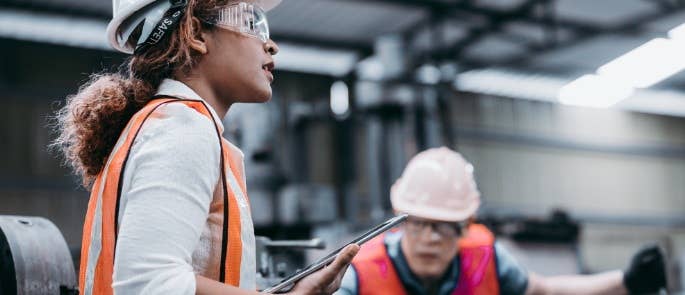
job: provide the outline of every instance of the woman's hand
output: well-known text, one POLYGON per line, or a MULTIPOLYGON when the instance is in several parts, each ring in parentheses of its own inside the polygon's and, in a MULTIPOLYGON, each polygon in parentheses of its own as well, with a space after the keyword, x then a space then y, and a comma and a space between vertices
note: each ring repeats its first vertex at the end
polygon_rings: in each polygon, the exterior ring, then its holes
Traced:
POLYGON ((345 247, 331 264, 316 272, 300 280, 288 294, 296 295, 307 294, 323 295, 324 294, 331 294, 337 290, 340 286, 342 278, 347 268, 359 250, 359 246, 354 244, 345 247))

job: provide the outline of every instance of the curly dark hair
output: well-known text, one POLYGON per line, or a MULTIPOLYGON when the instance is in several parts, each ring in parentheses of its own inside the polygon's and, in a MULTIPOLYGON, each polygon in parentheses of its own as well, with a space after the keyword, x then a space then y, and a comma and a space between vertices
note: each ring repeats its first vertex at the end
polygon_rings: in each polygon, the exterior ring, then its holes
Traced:
MULTIPOLYGON (((51 147, 57 149, 64 157, 65 164, 71 167, 77 175, 81 177, 84 186, 88 187, 103 168, 109 155, 126 125, 133 115, 149 102, 164 78, 170 78, 179 71, 187 73, 194 65, 198 56, 188 45, 194 36, 192 16, 204 17, 212 13, 217 7, 225 4, 231 0, 189 0, 185 13, 178 26, 167 39, 141 53, 136 53, 123 64, 119 73, 93 74, 88 82, 83 85, 76 94, 68 96, 65 105, 54 116, 58 137, 52 142, 51 147)), ((205 23, 201 22, 202 27, 207 28, 205 23)))

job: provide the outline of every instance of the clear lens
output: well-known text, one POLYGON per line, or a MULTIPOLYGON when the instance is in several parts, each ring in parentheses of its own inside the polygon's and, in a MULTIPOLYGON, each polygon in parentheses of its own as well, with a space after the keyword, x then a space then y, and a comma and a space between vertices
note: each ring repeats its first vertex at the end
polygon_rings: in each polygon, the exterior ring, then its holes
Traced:
POLYGON ((259 39, 263 42, 267 42, 269 38, 269 31, 268 24, 265 12, 258 6, 243 2, 220 8, 215 17, 211 19, 205 19, 206 22, 222 27, 240 32, 259 39))
POLYGON ((432 231, 436 232, 441 236, 445 238, 453 238, 457 237, 462 236, 465 230, 466 225, 465 223, 447 222, 436 222, 424 220, 413 218, 408 218, 406 222, 406 229, 408 233, 415 235, 419 235, 423 232, 426 227, 430 227, 432 231))

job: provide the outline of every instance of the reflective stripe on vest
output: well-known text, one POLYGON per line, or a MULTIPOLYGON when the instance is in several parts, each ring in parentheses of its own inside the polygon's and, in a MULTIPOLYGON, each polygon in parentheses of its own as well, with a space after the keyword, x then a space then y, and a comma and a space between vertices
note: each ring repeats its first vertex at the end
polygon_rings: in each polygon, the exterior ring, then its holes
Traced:
POLYGON ((112 294, 112 280, 117 232, 117 218, 122 185, 121 180, 132 144, 146 119, 161 105, 169 103, 182 103, 192 108, 208 118, 215 124, 218 142, 221 146, 221 189, 223 193, 223 216, 222 249, 219 280, 227 284, 251 289, 255 289, 255 278, 254 235, 252 222, 242 169, 238 169, 238 160, 232 154, 229 148, 230 143, 221 137, 220 130, 206 104, 201 101, 166 98, 152 100, 133 116, 120 136, 105 165, 93 184, 84 225, 79 276, 79 289, 81 294, 112 294))
MULTIPOLYGON (((459 249, 460 269, 458 281, 451 295, 495 294, 499 294, 499 286, 494 249, 494 236, 484 225, 474 224, 468 228, 467 235, 459 240, 459 249)), ((364 245, 352 262, 357 275, 357 286, 359 295, 400 295, 407 294, 385 246, 385 235, 382 235, 364 245)))

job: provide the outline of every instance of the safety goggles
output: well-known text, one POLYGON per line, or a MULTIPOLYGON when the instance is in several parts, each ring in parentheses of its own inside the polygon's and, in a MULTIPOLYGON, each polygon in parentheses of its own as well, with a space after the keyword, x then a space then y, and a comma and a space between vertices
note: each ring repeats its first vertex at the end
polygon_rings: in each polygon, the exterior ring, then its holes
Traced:
POLYGON ((217 10, 214 16, 201 19, 205 22, 212 25, 242 33, 248 36, 257 38, 266 43, 270 38, 269 33, 269 28, 265 11, 260 7, 256 5, 243 2, 239 2, 222 7, 217 10))
POLYGON ((434 232, 444 238, 454 238, 463 236, 465 234, 467 226, 468 226, 467 222, 444 222, 430 221, 413 217, 409 217, 406 221, 405 225, 405 229, 408 233, 416 236, 421 235, 426 227, 430 227, 432 232, 434 232))

